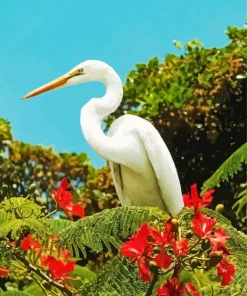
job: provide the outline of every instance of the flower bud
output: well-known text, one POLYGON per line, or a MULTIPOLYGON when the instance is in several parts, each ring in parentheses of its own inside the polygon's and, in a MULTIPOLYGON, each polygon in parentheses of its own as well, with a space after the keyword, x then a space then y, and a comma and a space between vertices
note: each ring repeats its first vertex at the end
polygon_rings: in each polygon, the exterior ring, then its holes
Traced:
POLYGON ((215 211, 219 212, 217 213, 222 213, 224 209, 224 205, 223 204, 219 204, 215 207, 215 211))
POLYGON ((30 194, 34 193, 36 189, 36 185, 35 184, 31 184, 29 187, 29 192, 30 194))
POLYGON ((173 225, 179 225, 179 220, 175 218, 173 218, 171 222, 172 222, 173 225))
POLYGON ((157 263, 156 262, 151 260, 149 263, 150 263, 150 266, 157 266, 157 263))

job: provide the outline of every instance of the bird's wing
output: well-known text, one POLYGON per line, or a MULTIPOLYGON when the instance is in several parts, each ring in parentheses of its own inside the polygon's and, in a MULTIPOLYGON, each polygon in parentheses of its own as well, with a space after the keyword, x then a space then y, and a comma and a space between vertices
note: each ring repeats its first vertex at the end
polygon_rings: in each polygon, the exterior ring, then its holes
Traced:
POLYGON ((138 132, 139 136, 142 141, 155 174, 162 194, 162 198, 166 207, 170 213, 174 216, 180 212, 184 205, 181 190, 180 182, 177 173, 175 165, 171 155, 166 145, 158 132, 153 125, 145 120, 143 120, 141 126, 139 124, 138 132))
POLYGON ((123 186, 121 174, 121 166, 118 164, 111 162, 109 162, 110 169, 116 191, 120 201, 122 203, 124 200, 123 190, 123 186))

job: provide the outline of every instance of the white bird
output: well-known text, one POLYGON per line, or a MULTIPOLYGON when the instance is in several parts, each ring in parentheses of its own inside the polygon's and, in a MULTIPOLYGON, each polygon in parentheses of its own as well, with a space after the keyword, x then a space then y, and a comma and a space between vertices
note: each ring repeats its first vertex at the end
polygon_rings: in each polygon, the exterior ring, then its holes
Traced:
POLYGON ((24 98, 24 100, 50 90, 90 81, 100 81, 106 86, 106 94, 101 98, 93 98, 86 105, 82 107, 80 120, 82 131, 87 141, 94 151, 101 157, 109 162, 114 184, 121 203, 124 206, 132 205, 137 206, 152 206, 160 208, 167 211, 174 216, 183 208, 183 201, 180 184, 174 162, 166 145, 158 132, 151 123, 139 117, 131 115, 124 115, 114 121, 110 128, 108 135, 105 135, 101 128, 101 124, 102 120, 117 109, 121 102, 123 97, 123 88, 120 78, 113 68, 103 62, 95 60, 89 60, 80 64, 64 75, 27 94, 24 98))

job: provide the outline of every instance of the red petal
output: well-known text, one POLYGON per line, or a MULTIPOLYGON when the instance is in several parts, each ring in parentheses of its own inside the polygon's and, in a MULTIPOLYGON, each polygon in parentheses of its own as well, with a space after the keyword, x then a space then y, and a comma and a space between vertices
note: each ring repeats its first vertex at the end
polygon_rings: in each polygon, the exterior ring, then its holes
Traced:
POLYGON ((65 266, 64 265, 61 261, 57 260, 54 257, 51 261, 50 259, 49 268, 49 269, 53 278, 56 279, 62 279, 63 277, 64 270, 65 266))
POLYGON ((60 188, 64 190, 64 191, 68 189, 70 186, 71 185, 67 182, 66 178, 63 178, 59 187, 60 188))
POLYGON ((234 278, 235 270, 236 270, 235 266, 227 261, 226 258, 223 258, 217 266, 217 272, 219 276, 222 276, 222 280, 221 282, 222 286, 228 285, 233 279, 234 278))
POLYGON ((170 279, 172 280, 167 280, 167 282, 166 282, 157 290, 158 296, 182 296, 183 290, 183 283, 179 283, 179 281, 177 277, 174 277, 170 279))
POLYGON ((85 215, 84 208, 79 204, 74 204, 72 207, 71 213, 75 216, 81 217, 81 218, 85 217, 85 215))
POLYGON ((125 242, 120 248, 120 253, 125 256, 129 257, 133 257, 133 260, 135 260, 145 254, 145 252, 148 246, 148 240, 149 231, 148 224, 146 223, 144 223, 136 234, 131 237, 129 241, 125 242))
POLYGON ((172 262, 172 260, 170 256, 166 254, 165 254, 163 250, 160 250, 160 253, 152 260, 156 262, 157 266, 163 269, 167 269, 170 265, 172 262))
POLYGON ((70 254, 70 251, 67 249, 61 249, 60 252, 60 256, 63 261, 65 261, 69 258, 70 254))
POLYGON ((75 261, 71 261, 67 263, 65 267, 65 270, 68 275, 71 271, 75 270, 74 269, 75 261))
POLYGON ((202 197, 201 207, 202 205, 202 207, 206 207, 206 206, 210 205, 213 199, 213 198, 212 194, 216 191, 212 189, 207 191, 206 191, 202 197))
POLYGON ((56 259, 52 256, 46 256, 43 254, 40 255, 40 260, 41 266, 45 266, 49 265, 52 260, 54 260, 56 259))
POLYGON ((139 261, 138 259, 139 275, 139 277, 144 281, 148 282, 152 281, 151 273, 149 269, 150 268, 149 263, 149 262, 146 258, 142 257, 139 261))
POLYGON ((205 238, 212 230, 216 223, 216 219, 212 217, 199 213, 193 218, 192 223, 192 229, 194 233, 198 236, 202 238, 205 238))
POLYGON ((197 190, 197 186, 194 182, 194 184, 190 186, 191 192, 191 198, 193 202, 194 206, 196 206, 200 201, 199 195, 197 190))
POLYGON ((184 206, 189 207, 194 207, 194 204, 193 204, 189 194, 183 194, 183 198, 184 206))
POLYGON ((170 243, 173 239, 175 235, 174 232, 172 232, 173 227, 172 218, 171 218, 166 221, 165 228, 163 232, 160 232, 152 228, 150 228, 150 234, 153 238, 154 240, 153 244, 155 245, 162 246, 164 247, 165 245, 170 243))
POLYGON ((187 239, 183 239, 180 241, 174 241, 173 244, 173 250, 175 254, 179 256, 184 255, 186 255, 188 252, 189 247, 189 243, 187 239))
POLYGON ((200 296, 200 293, 196 291, 196 290, 195 286, 191 283, 187 283, 185 287, 184 292, 189 292, 191 295, 196 296, 200 296))
POLYGON ((197 190, 197 186, 198 185, 194 184, 190 186, 190 194, 183 194, 183 197, 184 205, 188 207, 194 207, 196 215, 198 212, 199 207, 205 207, 209 205, 212 202, 213 198, 212 194, 214 193, 214 189, 206 191, 208 192, 203 193, 205 194, 200 198, 197 190))
POLYGON ((20 243, 20 247, 25 251, 29 250, 30 246, 30 245, 29 241, 27 237, 24 237, 20 243))
POLYGON ((9 272, 9 268, 1 267, 0 268, 0 276, 8 276, 9 272))

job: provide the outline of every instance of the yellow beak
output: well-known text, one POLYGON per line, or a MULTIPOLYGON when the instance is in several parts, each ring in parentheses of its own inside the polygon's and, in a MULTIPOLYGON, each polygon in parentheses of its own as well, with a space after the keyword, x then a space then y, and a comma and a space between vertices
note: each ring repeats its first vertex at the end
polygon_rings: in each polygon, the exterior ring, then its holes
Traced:
POLYGON ((34 90, 27 94, 23 99, 28 99, 32 97, 36 96, 45 92, 55 89, 64 85, 71 77, 71 75, 67 75, 69 76, 63 76, 56 79, 34 90))
POLYGON ((84 74, 83 72, 82 74, 82 69, 77 69, 75 70, 70 72, 65 75, 58 78, 36 89, 26 95, 23 99, 28 99, 48 91, 61 87, 66 84, 67 81, 71 78, 75 76, 84 74))

